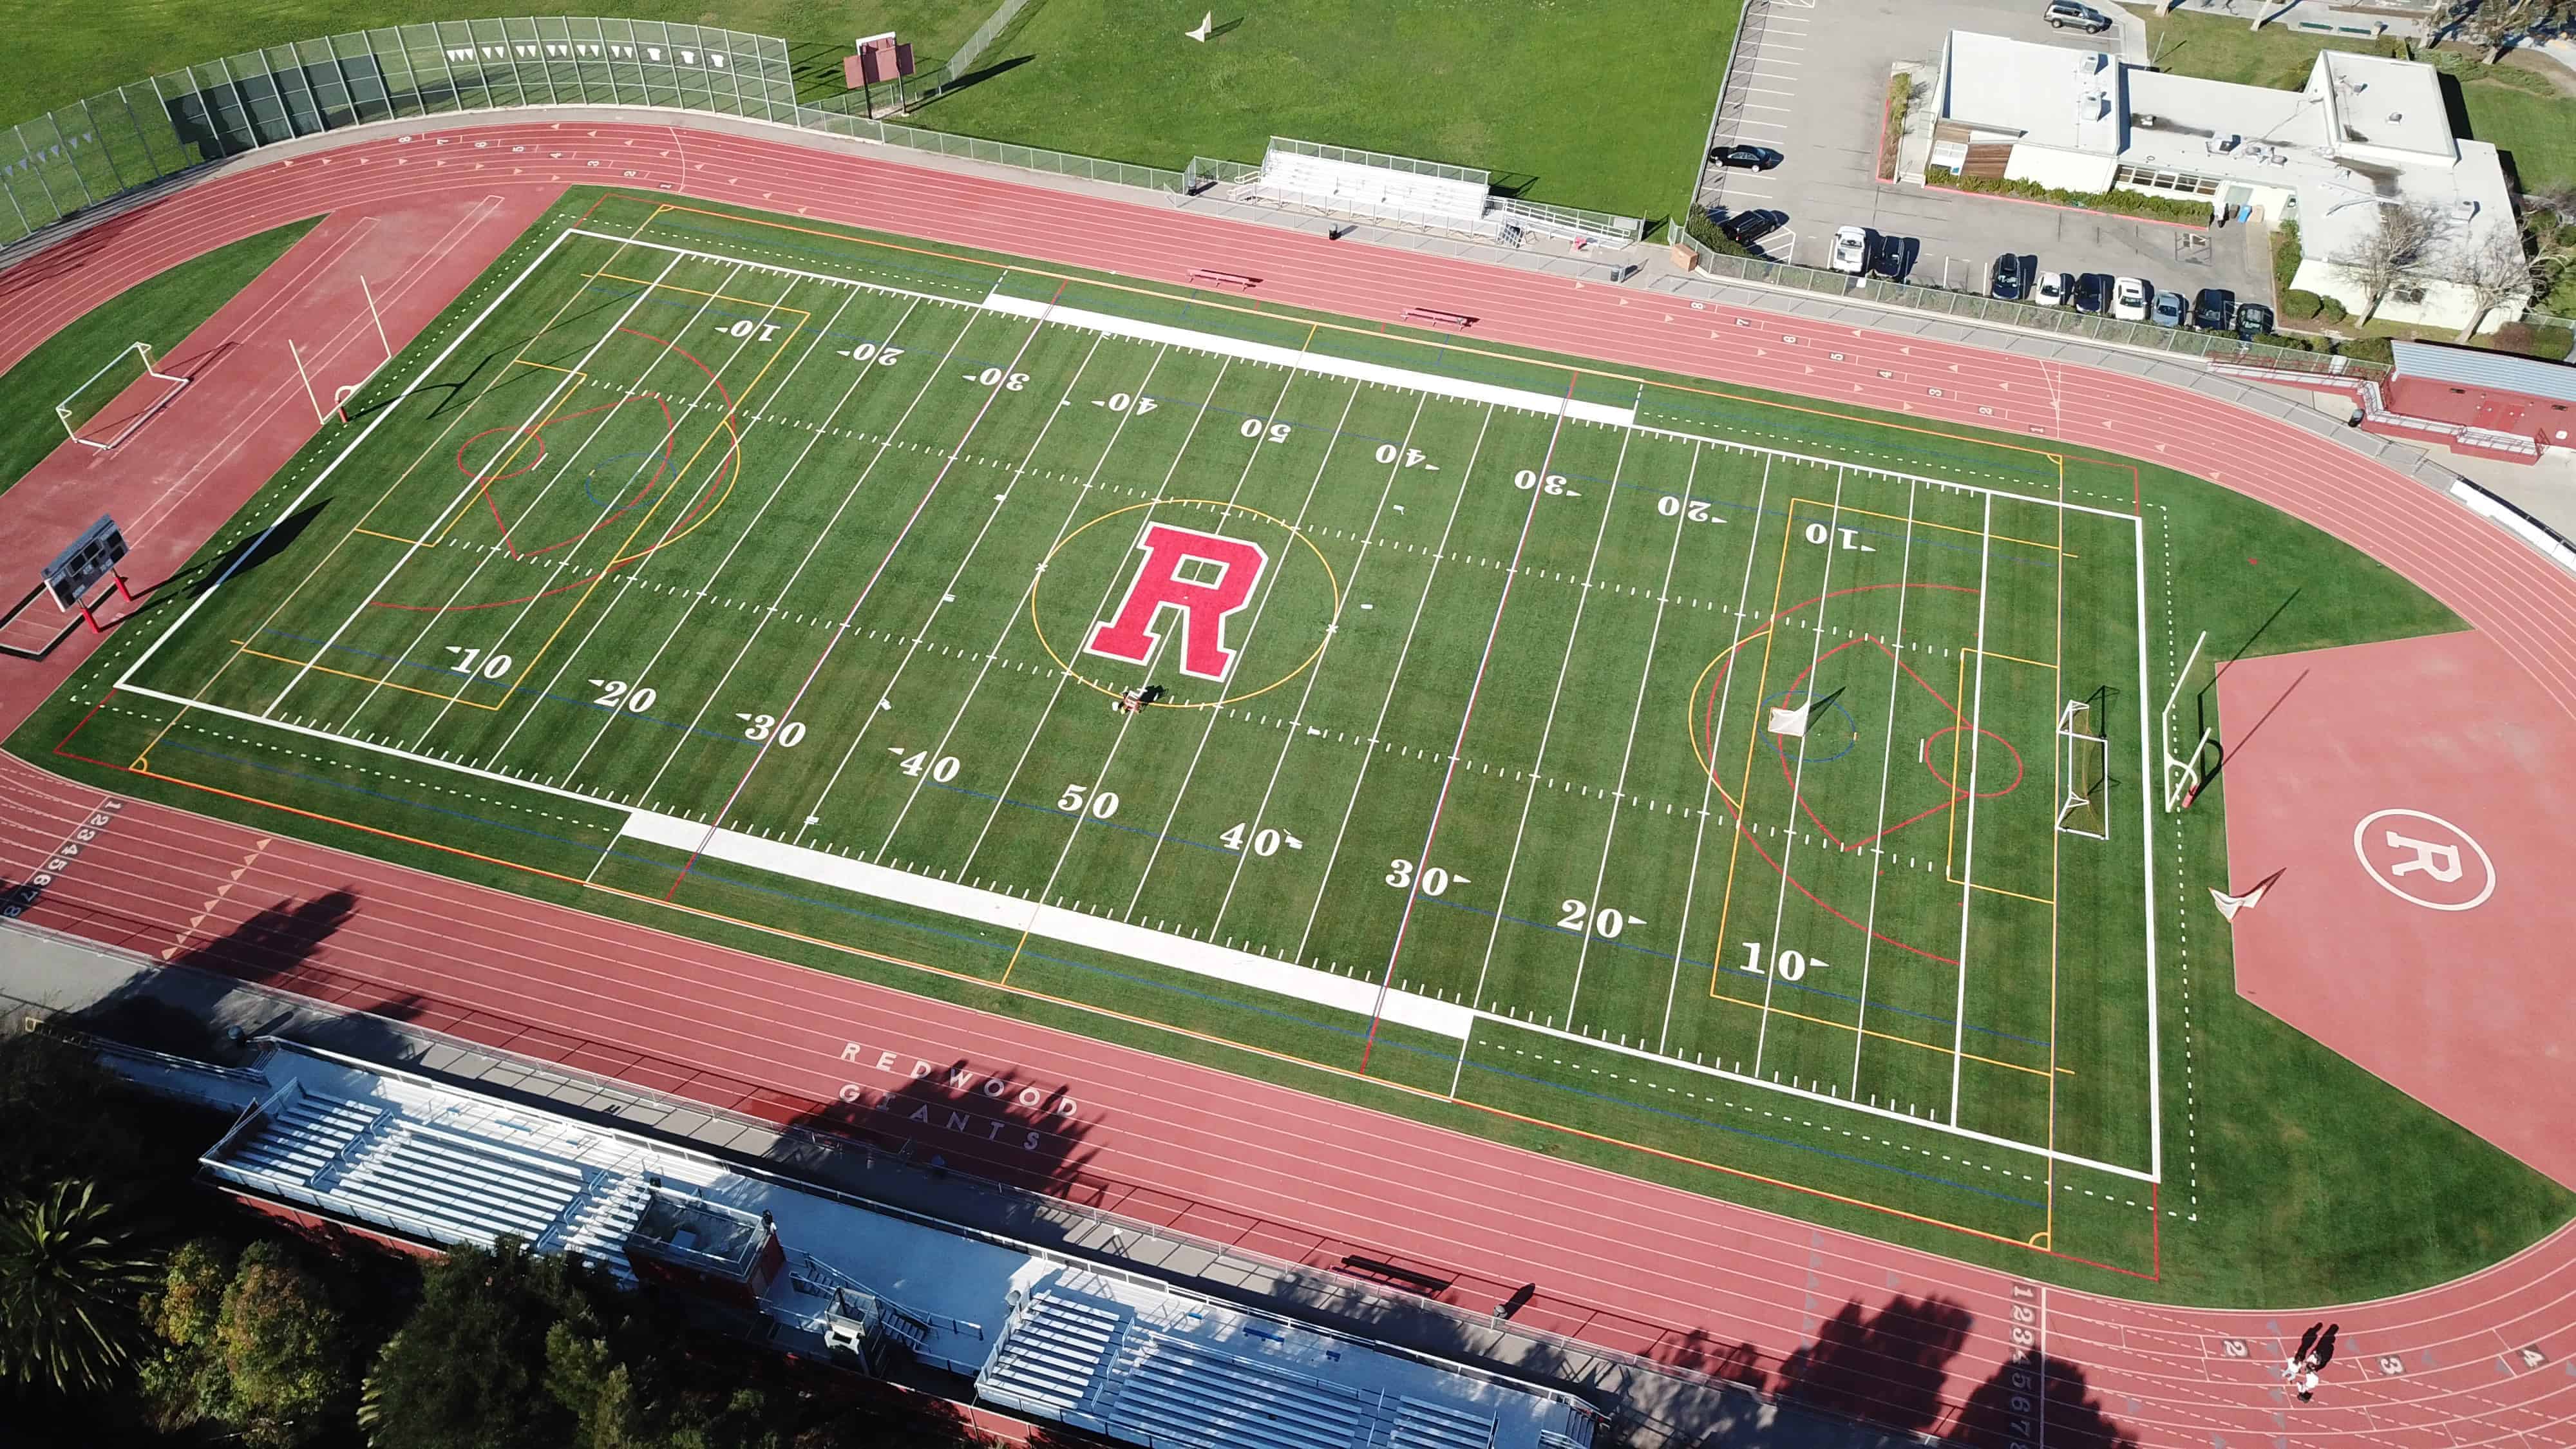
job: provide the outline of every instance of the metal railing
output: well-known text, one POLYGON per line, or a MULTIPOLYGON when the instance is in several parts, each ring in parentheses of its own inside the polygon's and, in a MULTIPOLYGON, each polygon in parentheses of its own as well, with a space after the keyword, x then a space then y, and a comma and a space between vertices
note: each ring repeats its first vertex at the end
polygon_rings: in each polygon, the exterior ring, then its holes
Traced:
MULTIPOLYGON (((858 94, 837 104, 800 105, 787 41, 714 27, 596 17, 517 17, 386 27, 271 46, 118 87, 0 131, 0 247, 9 245, 139 188, 260 147, 360 124, 521 107, 570 105, 659 107, 789 125, 800 129, 1039 171, 1176 193, 1186 186, 1182 173, 877 121, 858 94)), ((916 105, 953 79, 953 61, 907 86, 907 104, 916 105)))
POLYGON ((1903 308, 1953 317, 1963 321, 2045 331, 2087 341, 2258 365, 2274 369, 2373 379, 2387 376, 2388 367, 2365 359, 2241 341, 2232 334, 2130 322, 2053 307, 1995 299, 1972 292, 1875 280, 1859 291, 1850 275, 1803 265, 1719 254, 1679 227, 1672 229, 1675 244, 1693 252, 1696 270, 1712 277, 1786 290, 1842 297, 1865 304, 1903 308))

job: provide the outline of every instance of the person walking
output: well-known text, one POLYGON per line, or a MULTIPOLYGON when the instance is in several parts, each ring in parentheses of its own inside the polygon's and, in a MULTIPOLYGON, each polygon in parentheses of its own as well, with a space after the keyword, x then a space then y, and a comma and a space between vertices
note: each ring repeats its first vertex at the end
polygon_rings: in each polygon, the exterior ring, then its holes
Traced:
POLYGON ((2296 1353, 2286 1360, 2280 1377, 2285 1381, 2293 1380, 2305 1369, 2310 1367, 2309 1359, 2327 1325, 2321 1321, 2311 1325, 2302 1336, 2296 1353))
POLYGON ((2301 1375, 2296 1384, 2296 1396, 2302 1404, 2311 1402, 2318 1380, 2318 1376, 2314 1369, 2309 1369, 2301 1375))
POLYGON ((2312 1369, 2321 1370, 2332 1361, 2339 1324, 2328 1324, 2308 1357, 2312 1369))

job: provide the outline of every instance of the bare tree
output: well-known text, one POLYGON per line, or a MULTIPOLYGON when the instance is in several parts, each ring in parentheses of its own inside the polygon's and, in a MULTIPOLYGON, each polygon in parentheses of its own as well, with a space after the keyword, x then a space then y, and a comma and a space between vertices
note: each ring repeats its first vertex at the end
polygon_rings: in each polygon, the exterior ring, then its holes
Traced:
POLYGON ((2373 227, 2346 252, 2332 259, 2330 264, 2362 290, 2368 302, 2357 321, 2367 325, 2390 292, 2403 282, 2422 274, 2433 242, 2446 224, 2441 209, 2421 200, 2402 203, 2380 202, 2373 227))
POLYGON ((2492 309, 2512 299, 2528 296, 2539 282, 2539 264, 2526 254, 2520 233, 2510 228, 2492 227, 2483 240, 2460 249, 2452 259, 2445 279, 2469 291, 2476 309, 2454 341, 2468 343, 2492 309))
POLYGON ((2484 64, 2494 65, 2517 42, 2539 33, 2565 27, 2576 12, 2576 0, 2447 0, 2435 17, 2432 33, 2438 36, 2446 32, 2481 46, 2484 64))

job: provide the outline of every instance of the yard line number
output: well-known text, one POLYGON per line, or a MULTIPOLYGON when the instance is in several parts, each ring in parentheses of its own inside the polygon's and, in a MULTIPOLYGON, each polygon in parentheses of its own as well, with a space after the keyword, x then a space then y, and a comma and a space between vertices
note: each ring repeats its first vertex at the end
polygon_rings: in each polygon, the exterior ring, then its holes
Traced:
POLYGON ((1442 896, 1451 885, 1472 883, 1469 877, 1455 876, 1441 867, 1424 867, 1417 872, 1414 861, 1405 859, 1393 859, 1384 880, 1387 885, 1399 889, 1419 888, 1423 895, 1436 898, 1442 896))
POLYGON ((458 661, 450 667, 457 673, 494 680, 502 679, 510 673, 514 662, 510 655, 498 653, 486 654, 481 649, 458 646, 445 646, 447 652, 458 655, 458 661))
POLYGON ((895 346, 882 346, 872 343, 861 343, 841 354, 860 364, 873 362, 879 365, 892 366, 904 352, 903 348, 895 346))
POLYGON ((907 776, 920 777, 926 775, 936 783, 946 784, 956 779, 961 767, 959 759, 954 756, 942 756, 933 761, 926 752, 916 752, 899 761, 899 767, 907 776))
POLYGON ((1266 436, 1272 443, 1284 443, 1291 436, 1292 428, 1290 424, 1256 417, 1247 417, 1240 423, 1238 431, 1244 438, 1257 440, 1266 436))
POLYGON ((1283 846, 1292 851, 1302 849, 1303 841, 1276 828, 1265 827, 1256 831, 1246 822, 1238 822, 1220 834, 1219 839, 1224 846, 1239 853, 1247 852, 1259 858, 1272 858, 1283 846))
POLYGON ((1628 924, 1646 924, 1643 918, 1630 917, 1615 908, 1604 906, 1594 909, 1584 900, 1569 898, 1561 902, 1561 915, 1557 924, 1560 928, 1580 934, 1589 933, 1603 939, 1616 939, 1628 924))
POLYGON ((649 687, 631 687, 627 680, 606 680, 594 678, 588 682, 602 692, 592 703, 613 711, 621 706, 628 711, 640 714, 650 710, 657 698, 657 692, 649 687))
POLYGON ((1709 501, 1704 499, 1686 499, 1677 495, 1665 494, 1658 498, 1657 508, 1660 515, 1669 518, 1681 518, 1688 522, 1725 521, 1712 513, 1709 501))
POLYGON ((1765 945, 1757 940, 1738 943, 1747 951, 1747 958, 1739 967, 1742 971, 1757 975, 1775 974, 1782 980, 1794 982, 1800 980, 1809 968, 1824 969, 1831 964, 1820 958, 1810 958, 1796 949, 1783 949, 1774 953, 1767 971, 1762 959, 1765 945))
POLYGON ((1089 785, 1074 783, 1067 785, 1056 803, 1059 810, 1075 814, 1087 813, 1094 818, 1108 820, 1114 816, 1120 804, 1119 794, 1109 791, 1096 791, 1089 785))
POLYGON ((744 738, 758 742, 774 741, 780 748, 793 748, 805 738, 808 729, 802 721, 781 721, 772 715, 737 712, 735 717, 745 723, 744 738))
POLYGON ((1023 391, 1030 381, 1030 374, 1009 371, 1000 367, 987 367, 979 373, 967 375, 967 379, 987 387, 997 387, 1014 392, 1023 391))

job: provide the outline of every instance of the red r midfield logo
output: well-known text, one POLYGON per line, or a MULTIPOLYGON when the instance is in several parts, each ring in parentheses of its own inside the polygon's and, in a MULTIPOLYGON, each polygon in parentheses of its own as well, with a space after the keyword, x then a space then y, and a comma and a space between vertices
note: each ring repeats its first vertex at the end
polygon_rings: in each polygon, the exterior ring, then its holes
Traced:
POLYGON ((1140 665, 1147 664, 1163 636, 1157 627, 1166 608, 1180 611, 1182 634, 1181 672, 1196 678, 1222 683, 1229 675, 1239 652, 1225 645, 1224 622, 1246 605, 1269 560, 1264 550, 1251 542, 1158 522, 1148 527, 1138 547, 1147 555, 1111 621, 1095 625, 1083 652, 1140 665), (1192 578, 1183 576, 1188 565, 1199 565, 1192 578))

